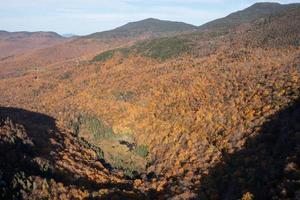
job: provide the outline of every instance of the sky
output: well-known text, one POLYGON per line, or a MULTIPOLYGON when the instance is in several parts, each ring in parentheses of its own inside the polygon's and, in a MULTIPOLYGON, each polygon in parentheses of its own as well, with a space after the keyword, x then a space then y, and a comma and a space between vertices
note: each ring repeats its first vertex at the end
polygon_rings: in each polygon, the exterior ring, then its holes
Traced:
MULTIPOLYGON (((196 25, 198 26, 217 18, 223 17, 235 11, 243 9, 259 1, 249 0, 0 0, 0 30, 13 31, 54 31, 61 34, 71 34, 84 35, 111 29, 125 24, 129 22, 136 21, 148 18, 156 18, 165 20, 180 21, 196 25)), ((285 4, 290 3, 300 3, 300 0, 279 0, 275 1, 269 0, 271 2, 276 2, 285 4)))

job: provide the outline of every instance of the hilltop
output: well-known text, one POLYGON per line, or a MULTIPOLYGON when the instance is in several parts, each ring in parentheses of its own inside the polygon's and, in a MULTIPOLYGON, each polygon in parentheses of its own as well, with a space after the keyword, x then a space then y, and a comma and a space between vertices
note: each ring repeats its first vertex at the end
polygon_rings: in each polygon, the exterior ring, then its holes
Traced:
POLYGON ((143 37, 147 36, 148 38, 158 36, 166 36, 172 34, 176 34, 184 32, 193 31, 195 31, 197 27, 192 25, 181 22, 177 22, 162 20, 151 18, 147 19, 135 22, 131 22, 115 29, 108 31, 104 32, 96 33, 86 36, 87 38, 91 38, 104 39, 107 37, 109 38, 120 37, 143 37))
MULTIPOLYGON (((224 40, 229 40, 233 48, 240 48, 241 46, 254 47, 263 47, 268 48, 272 47, 279 48, 290 45, 295 46, 299 45, 299 34, 300 28, 298 25, 300 18, 299 14, 300 10, 300 5, 296 4, 288 5, 283 7, 279 4, 261 4, 256 4, 245 10, 247 13, 254 8, 261 8, 266 9, 267 5, 271 5, 271 8, 275 5, 280 7, 280 13, 277 9, 269 9, 274 11, 273 12, 269 11, 270 15, 256 15, 256 18, 253 17, 251 21, 248 20, 244 23, 240 22, 240 24, 230 30, 223 30, 211 28, 204 31, 196 31, 179 35, 146 40, 137 43, 129 47, 113 49, 113 50, 106 51, 94 57, 92 61, 105 61, 115 57, 128 57, 131 55, 137 55, 157 59, 161 61, 164 60, 177 57, 184 54, 192 55, 197 57, 206 56, 214 53, 220 46, 224 44, 224 40), (223 41, 217 38, 224 36, 223 41)), ((230 23, 224 23, 228 25, 230 23)))
POLYGON ((209 29, 207 30, 223 29, 227 30, 226 29, 235 27, 242 24, 249 23, 260 18, 262 18, 271 15, 280 15, 280 13, 286 12, 290 9, 299 7, 300 4, 294 3, 296 4, 288 4, 270 3, 264 2, 266 3, 256 3, 249 7, 243 10, 235 12, 223 18, 214 20, 203 25, 199 27, 202 30, 209 29))
POLYGON ((1 52, 0 59, 18 54, 26 53, 29 51, 31 51, 57 45, 64 42, 68 41, 68 39, 54 32, 14 32, 0 31, 0 50, 1 52))
POLYGON ((45 32, 41 31, 35 32, 30 32, 24 31, 16 32, 0 31, 1 40, 2 39, 8 39, 19 38, 36 37, 54 38, 62 38, 64 37, 58 34, 59 33, 51 32, 45 32))

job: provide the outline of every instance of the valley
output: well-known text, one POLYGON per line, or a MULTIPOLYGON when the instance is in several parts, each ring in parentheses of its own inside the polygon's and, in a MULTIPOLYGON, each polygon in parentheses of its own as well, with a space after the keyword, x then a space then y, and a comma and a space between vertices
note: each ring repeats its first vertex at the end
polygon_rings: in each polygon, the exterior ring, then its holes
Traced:
MULTIPOLYGON (((0 53, 0 151, 0 191, 3 199, 176 199, 299 199, 300 161, 300 125, 299 89, 300 83, 300 4, 257 3, 246 9, 198 27, 184 23, 150 19, 127 24, 113 30, 75 38, 57 38, 45 45, 34 42, 28 51, 16 47, 7 53, 0 53)), ((0 50, 2 36, 0 31, 0 50)))

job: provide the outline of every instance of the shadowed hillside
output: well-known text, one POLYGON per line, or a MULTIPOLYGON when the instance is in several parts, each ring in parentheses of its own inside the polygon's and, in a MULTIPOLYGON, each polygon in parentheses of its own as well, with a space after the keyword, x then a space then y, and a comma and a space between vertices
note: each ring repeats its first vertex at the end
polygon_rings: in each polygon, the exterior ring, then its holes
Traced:
POLYGON ((63 198, 71 199, 80 197, 92 197, 90 193, 102 190, 106 190, 101 196, 109 199, 114 196, 133 199, 139 196, 138 193, 126 194, 125 190, 133 190, 131 182, 121 181, 114 175, 110 174, 97 159, 95 152, 71 135, 67 135, 61 132, 56 128, 55 121, 52 117, 42 114, 15 108, 8 108, 0 107, 0 148, 1 152, 0 159, 0 183, 1 199, 18 199, 63 198), (99 180, 89 178, 92 171, 102 174, 99 180), (86 173, 86 176, 77 172, 84 170, 86 173), (88 174, 89 168, 93 170, 88 174), (116 183, 111 182, 114 178, 116 183))
MULTIPOLYGON (((300 101, 298 99, 282 110, 269 117, 267 122, 258 127, 256 131, 251 134, 246 141, 244 147, 235 152, 230 152, 222 151, 222 159, 215 165, 209 168, 208 172, 198 171, 196 175, 201 174, 201 181, 190 186, 198 194, 190 195, 186 193, 178 198, 187 199, 207 199, 212 200, 216 199, 229 200, 233 199, 252 200, 256 199, 260 200, 269 199, 299 199, 300 195, 299 183, 300 177, 300 127, 299 123, 300 117, 300 101)), ((167 187, 160 193, 167 194, 173 194, 172 185, 168 185, 171 187, 167 187)), ((178 184, 182 181, 180 177, 175 176, 170 178, 178 184)))
MULTIPOLYGON (((142 198, 142 194, 135 190, 130 183, 100 183, 78 174, 66 166, 58 166, 57 162, 66 162, 66 156, 78 163, 75 151, 71 154, 61 153, 69 150, 79 145, 81 157, 90 152, 74 138, 59 132, 56 127, 54 119, 45 115, 15 108, 6 108, 0 107, 0 149, 2 153, 0 157, 1 198, 7 199, 18 199, 40 197, 50 198, 59 197, 75 198, 83 195, 90 199, 97 194, 96 191, 105 190, 111 191, 106 194, 103 193, 101 199, 138 199, 142 198), (132 192, 124 192, 124 188, 128 191, 132 190, 132 192)), ((232 153, 224 152, 222 160, 214 166, 210 168, 208 174, 202 176, 200 183, 192 186, 195 191, 199 191, 199 198, 204 199, 271 199, 299 199, 300 161, 300 128, 299 124, 300 116, 300 104, 297 100, 289 106, 269 117, 268 121, 261 126, 251 135, 242 149, 232 153)), ((172 195, 172 188, 168 188, 158 193, 148 193, 146 199, 160 197, 167 194, 172 195)), ((87 160, 80 164, 86 167, 91 164, 94 169, 97 165, 87 160)), ((180 177, 172 177, 173 180, 180 180, 180 177)), ((105 170, 98 167, 97 170, 105 170)))
POLYGON ((200 187, 200 197, 204 199, 239 199, 243 197, 243 199, 300 199, 300 146, 300 101, 298 99, 289 106, 269 117, 268 121, 258 128, 258 131, 253 133, 247 140, 244 148, 236 152, 228 154, 227 152, 224 152, 222 160, 215 166, 210 169, 207 175, 202 177, 200 187))

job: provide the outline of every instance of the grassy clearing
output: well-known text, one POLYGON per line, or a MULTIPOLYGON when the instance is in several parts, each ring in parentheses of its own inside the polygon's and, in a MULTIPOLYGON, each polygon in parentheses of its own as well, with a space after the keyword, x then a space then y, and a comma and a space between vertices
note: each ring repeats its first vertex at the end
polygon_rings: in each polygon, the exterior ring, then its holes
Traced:
POLYGON ((70 126, 73 132, 74 133, 78 136, 86 137, 87 136, 94 141, 96 141, 102 139, 112 139, 116 136, 115 135, 111 127, 106 124, 99 118, 95 116, 81 115, 81 116, 72 121, 71 120, 70 126))
POLYGON ((135 153, 140 156, 144 158, 146 158, 149 152, 148 151, 148 146, 146 145, 138 145, 134 150, 135 153))
POLYGON ((122 170, 126 176, 133 178, 135 174, 139 174, 145 170, 148 162, 147 157, 148 153, 148 147, 145 145, 136 145, 133 138, 132 134, 127 133, 125 134, 119 134, 115 133, 111 127, 102 120, 95 116, 85 115, 81 115, 74 120, 73 119, 69 125, 72 130, 74 134, 88 142, 89 147, 95 151, 100 159, 103 159, 113 167, 113 168, 122 170))

